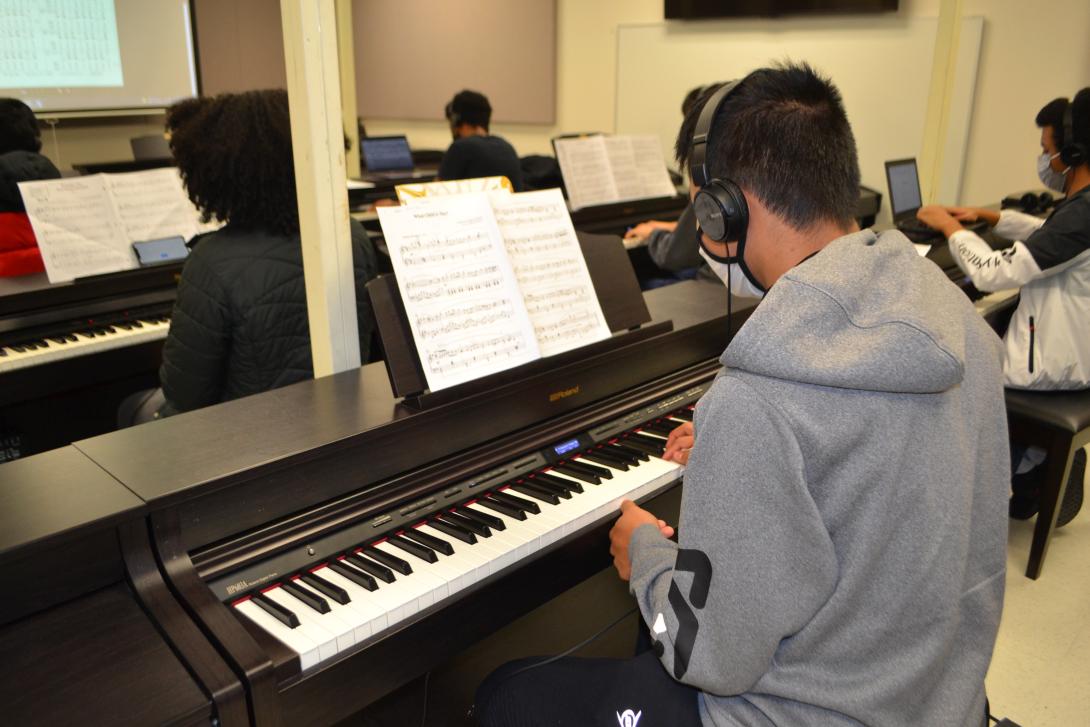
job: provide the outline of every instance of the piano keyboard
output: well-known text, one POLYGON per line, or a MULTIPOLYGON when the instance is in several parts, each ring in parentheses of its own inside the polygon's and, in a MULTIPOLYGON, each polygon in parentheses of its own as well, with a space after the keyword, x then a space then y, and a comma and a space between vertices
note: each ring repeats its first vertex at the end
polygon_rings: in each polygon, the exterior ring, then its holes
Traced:
POLYGON ((299 655, 301 670, 306 671, 379 636, 417 614, 530 557, 555 542, 617 513, 622 498, 636 500, 652 495, 678 479, 684 468, 660 458, 669 431, 692 418, 692 407, 687 407, 574 453, 566 453, 561 460, 518 477, 457 504, 432 513, 412 525, 337 553, 321 564, 293 573, 230 603, 235 610, 299 655))
POLYGON ((72 333, 64 333, 0 347, 0 373, 26 368, 58 360, 71 358, 167 338, 170 322, 168 316, 156 316, 145 319, 133 320, 80 330, 72 333))

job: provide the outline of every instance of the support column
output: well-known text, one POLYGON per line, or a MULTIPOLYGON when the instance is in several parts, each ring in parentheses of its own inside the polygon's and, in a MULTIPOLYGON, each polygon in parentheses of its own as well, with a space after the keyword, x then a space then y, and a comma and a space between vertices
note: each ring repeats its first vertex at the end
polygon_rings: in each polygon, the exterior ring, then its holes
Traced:
POLYGON ((929 91, 922 147, 919 165, 921 192, 924 203, 943 202, 934 198, 939 191, 943 162, 943 152, 948 131, 951 101, 953 96, 957 66, 958 42, 961 32, 962 0, 941 0, 929 91))
POLYGON ((361 173, 359 136, 357 119, 358 111, 356 87, 353 18, 352 13, 353 0, 336 0, 338 48, 340 68, 340 84, 342 107, 342 123, 352 146, 346 161, 347 175, 357 179, 361 173))
POLYGON ((335 0, 281 0, 281 7, 300 226, 314 374, 319 377, 360 366, 359 345, 343 137, 335 0))

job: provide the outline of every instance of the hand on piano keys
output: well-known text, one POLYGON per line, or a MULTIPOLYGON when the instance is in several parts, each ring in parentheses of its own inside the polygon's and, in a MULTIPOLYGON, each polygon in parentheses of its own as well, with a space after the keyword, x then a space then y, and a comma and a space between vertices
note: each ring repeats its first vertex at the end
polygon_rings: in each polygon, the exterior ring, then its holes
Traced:
MULTIPOLYGON (((622 502, 655 494, 679 478, 682 466, 662 459, 668 433, 693 416, 689 407, 668 417, 643 425, 633 431, 483 493, 452 508, 433 513, 412 526, 330 556, 323 564, 287 576, 280 582, 230 603, 235 610, 298 654, 303 672, 372 640, 401 623, 505 569, 523 565, 539 551, 616 513, 622 502)), ((673 529, 650 516, 670 536, 673 529)))

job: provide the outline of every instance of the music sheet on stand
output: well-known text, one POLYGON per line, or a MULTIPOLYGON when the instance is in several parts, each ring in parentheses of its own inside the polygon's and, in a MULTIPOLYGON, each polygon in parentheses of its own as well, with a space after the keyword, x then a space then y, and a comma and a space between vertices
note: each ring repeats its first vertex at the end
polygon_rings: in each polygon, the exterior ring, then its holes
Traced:
POLYGON ((177 168, 163 168, 144 171, 105 175, 106 184, 112 195, 119 218, 128 239, 133 242, 140 242, 180 236, 187 241, 198 232, 198 213, 186 195, 177 168))
POLYGON ((94 176, 20 183, 19 187, 41 251, 48 278, 52 283, 70 281, 79 277, 133 268, 137 263, 101 176, 94 176))
POLYGON ((429 388, 436 391, 538 359, 538 346, 486 194, 472 194, 423 200, 409 207, 381 207, 377 210, 416 347, 429 388))
POLYGON ((556 140, 555 145, 556 152, 572 209, 602 204, 618 200, 618 195, 604 137, 600 136, 556 140))
POLYGON ((611 334, 603 314, 577 237, 559 188, 518 194, 493 194, 492 206, 534 330, 541 355, 550 356, 608 338, 611 334))

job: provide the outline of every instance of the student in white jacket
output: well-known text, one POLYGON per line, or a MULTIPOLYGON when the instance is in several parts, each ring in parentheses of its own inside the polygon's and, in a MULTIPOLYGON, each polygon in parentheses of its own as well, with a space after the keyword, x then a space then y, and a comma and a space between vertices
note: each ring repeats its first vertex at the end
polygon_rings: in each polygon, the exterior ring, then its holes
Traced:
MULTIPOLYGON (((1090 88, 1083 88, 1070 102, 1065 98, 1055 99, 1042 108, 1035 120, 1041 131, 1041 154, 1038 159, 1038 175, 1044 185, 1066 196, 1046 220, 1009 210, 997 211, 974 208, 931 206, 920 208, 919 219, 947 236, 953 258, 977 288, 985 292, 1020 287, 1020 301, 1004 337, 1004 374, 1007 387, 1038 390, 1076 390, 1090 387, 1090 149, 1090 88), (995 250, 973 232, 963 229, 961 223, 980 219, 992 225, 997 235, 1015 241, 1011 248, 995 250)), ((1044 452, 1030 450, 1015 463, 1017 475, 1010 514, 1026 519, 1036 513, 1036 487, 1044 452)), ((1059 526, 1071 520, 1081 506, 1085 455, 1079 455, 1073 468, 1072 481, 1058 518, 1059 526)))

